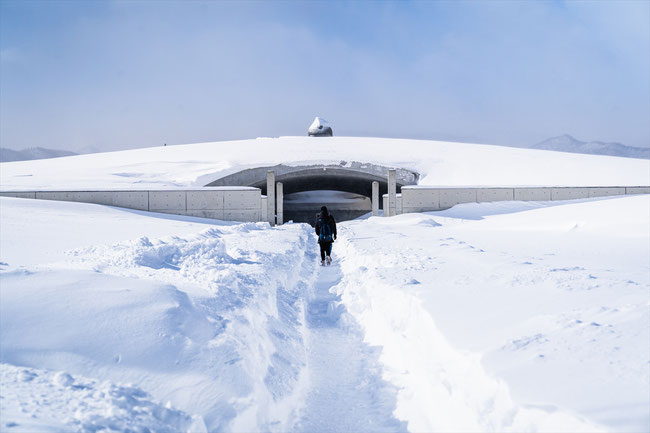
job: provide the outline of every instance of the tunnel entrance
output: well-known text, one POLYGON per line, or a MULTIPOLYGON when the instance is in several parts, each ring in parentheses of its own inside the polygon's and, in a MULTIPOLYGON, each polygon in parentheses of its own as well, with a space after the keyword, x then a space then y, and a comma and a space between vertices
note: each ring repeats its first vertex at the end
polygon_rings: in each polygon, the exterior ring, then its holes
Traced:
MULTIPOLYGON (((274 171, 276 182, 283 183, 284 199, 283 204, 285 221, 315 223, 315 216, 322 205, 328 206, 338 221, 342 221, 357 218, 371 211, 372 182, 376 181, 379 185, 379 208, 383 208, 381 196, 388 192, 387 176, 389 167, 366 163, 342 161, 328 164, 281 165, 252 168, 233 173, 210 182, 205 186, 250 186, 260 188, 263 194, 267 195, 267 171, 274 171)), ((396 168, 396 183, 398 193, 404 185, 416 185, 420 174, 412 170, 396 168)))
POLYGON ((313 191, 299 192, 285 195, 283 205, 285 221, 290 221, 307 223, 314 225, 321 206, 326 206, 337 222, 342 221, 352 220, 371 212, 371 198, 359 194, 330 190, 317 190, 313 191))

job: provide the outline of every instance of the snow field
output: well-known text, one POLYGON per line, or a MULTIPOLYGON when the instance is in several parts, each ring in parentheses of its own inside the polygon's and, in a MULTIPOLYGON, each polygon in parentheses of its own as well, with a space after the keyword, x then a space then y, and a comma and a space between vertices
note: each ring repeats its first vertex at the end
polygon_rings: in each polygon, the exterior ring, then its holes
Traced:
POLYGON ((86 432, 105 431, 118 431, 174 433, 184 431, 199 433, 205 432, 205 427, 200 419, 193 420, 192 417, 180 411, 168 408, 151 401, 149 395, 136 387, 126 386, 118 386, 106 381, 101 382, 60 372, 56 373, 36 369, 16 367, 8 364, 0 364, 0 382, 3 386, 3 392, 0 401, 0 411, 4 414, 0 428, 8 432, 59 432, 82 431, 86 432))
POLYGON ((650 196, 637 196, 568 202, 464 204, 445 211, 340 223, 332 267, 317 267, 317 243, 311 227, 298 223, 272 228, 263 223, 236 224, 123 210, 90 204, 0 198, 0 397, 2 430, 30 432, 38 426, 51 426, 51 431, 144 430, 154 425, 160 431, 601 431, 642 432, 650 429, 649 384, 650 196))
POLYGON ((384 365, 384 379, 398 386, 396 417, 408 421, 409 431, 647 431, 650 426, 648 360, 650 349, 648 295, 650 284, 650 198, 644 196, 601 200, 587 200, 564 203, 505 203, 461 205, 446 211, 349 222, 341 230, 341 241, 335 244, 335 254, 342 256, 343 281, 336 287, 347 309, 363 328, 367 344, 383 347, 379 361, 384 365))
POLYGON ((475 144, 436 141, 363 137, 280 137, 272 138, 192 144, 73 156, 56 159, 3 163, 0 172, 0 183, 3 189, 130 188, 204 186, 217 179, 248 168, 277 165, 346 164, 353 161, 410 169, 420 172, 420 185, 459 186, 467 185, 502 186, 585 186, 648 185, 650 166, 648 160, 579 154, 475 144))
MULTIPOLYGON (((66 255, 51 253, 63 260, 24 267, 14 260, 22 255, 8 251, 5 259, 5 245, 22 249, 49 248, 43 238, 20 246, 17 233, 7 233, 7 244, 3 238, 2 295, 0 313, 3 363, 101 379, 117 383, 133 383, 160 402, 170 402, 170 407, 200 417, 208 431, 286 431, 294 422, 306 391, 303 293, 314 278, 314 261, 305 260, 310 229, 300 225, 289 225, 271 230, 267 223, 220 226, 194 225, 194 234, 137 239, 74 249, 66 255)), ((36 227, 48 220, 53 208, 71 209, 70 205, 79 205, 77 217, 87 210, 95 212, 96 223, 116 233, 126 223, 136 224, 144 231, 153 231, 145 225, 159 225, 158 231, 175 226, 179 220, 146 217, 126 211, 128 221, 110 221, 118 210, 91 205, 33 202, 32 212, 20 220, 36 227)), ((76 218, 59 218, 58 234, 79 235, 76 218)), ((7 209, 24 202, 2 199, 4 228, 7 209)), ((102 234, 89 231, 78 241, 83 244, 102 234)), ((13 422, 8 412, 1 422, 13 422)), ((12 386, 3 382, 3 393, 12 386)))
MULTIPOLYGON (((409 431, 419 432, 432 431, 458 432, 477 431, 513 431, 517 432, 554 431, 594 432, 605 430, 593 424, 557 410, 544 411, 520 407, 513 402, 507 384, 487 373, 481 364, 480 355, 456 350, 441 333, 430 314, 423 308, 419 299, 388 284, 372 271, 372 256, 361 260, 346 260, 347 274, 359 274, 347 280, 345 285, 340 288, 343 301, 364 329, 367 343, 383 347, 380 360, 384 366, 384 379, 400 388, 395 415, 400 419, 407 420, 409 431)), ((348 245, 343 254, 346 258, 361 253, 348 245)))

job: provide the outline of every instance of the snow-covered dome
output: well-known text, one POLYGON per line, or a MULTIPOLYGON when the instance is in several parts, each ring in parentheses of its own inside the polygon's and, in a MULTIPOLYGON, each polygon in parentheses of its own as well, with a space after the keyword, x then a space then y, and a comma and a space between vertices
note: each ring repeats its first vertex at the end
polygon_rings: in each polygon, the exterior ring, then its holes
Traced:
POLYGON ((333 135, 331 126, 329 124, 325 119, 319 117, 315 117, 314 121, 313 121, 308 130, 308 136, 331 136, 333 135))

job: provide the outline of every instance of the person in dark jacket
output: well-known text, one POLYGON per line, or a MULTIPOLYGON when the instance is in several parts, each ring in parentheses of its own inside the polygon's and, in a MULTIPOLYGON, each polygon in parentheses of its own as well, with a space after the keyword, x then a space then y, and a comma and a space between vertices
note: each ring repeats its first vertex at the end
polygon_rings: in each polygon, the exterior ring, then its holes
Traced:
POLYGON ((331 254, 332 244, 337 236, 336 224, 333 216, 329 214, 326 206, 321 206, 321 212, 317 216, 317 221, 315 227, 315 231, 319 238, 318 241, 320 247, 321 261, 321 265, 331 265, 331 254))

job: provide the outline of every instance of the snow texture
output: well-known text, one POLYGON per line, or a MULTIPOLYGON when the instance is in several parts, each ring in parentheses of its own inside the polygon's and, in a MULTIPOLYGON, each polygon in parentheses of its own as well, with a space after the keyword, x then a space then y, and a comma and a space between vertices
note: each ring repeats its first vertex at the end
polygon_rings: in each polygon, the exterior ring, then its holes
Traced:
MULTIPOLYGON (((649 330, 648 295, 650 288, 650 197, 642 196, 565 202, 465 204, 439 212, 340 223, 332 267, 318 267, 316 238, 309 226, 294 223, 274 228, 265 223, 238 224, 76 203, 0 198, 0 430, 5 431, 371 431, 597 431, 644 432, 650 430, 649 330)), ((650 164, 642 160, 433 141, 360 138, 324 138, 286 137, 176 146, 1 164, 0 181, 3 189, 196 187, 243 169, 261 165, 366 162, 417 170, 424 185, 645 185, 650 177, 650 164)))
POLYGON ((5 431, 189 431, 193 432, 290 431, 514 431, 518 432, 579 431, 645 432, 650 429, 649 331, 648 294, 650 287, 650 199, 647 195, 562 202, 512 202, 460 205, 445 211, 341 222, 332 267, 318 267, 318 249, 313 229, 302 223, 271 228, 267 223, 225 223, 197 218, 148 213, 89 204, 0 198, 0 430, 5 431))
POLYGON ((346 165, 354 161, 415 170, 421 175, 419 184, 447 186, 480 185, 507 186, 613 186, 647 185, 650 178, 650 165, 647 160, 567 153, 473 144, 418 140, 353 137, 282 137, 274 138, 169 146, 33 161, 2 163, 0 171, 0 183, 2 189, 119 188, 135 188, 203 186, 220 178, 248 168, 281 164, 318 164, 322 163, 346 165))
POLYGON ((189 432, 196 433, 206 432, 202 420, 152 401, 149 395, 136 387, 130 386, 118 386, 107 381, 99 381, 78 376, 74 377, 64 372, 55 373, 37 369, 17 367, 0 363, 0 382, 3 392, 0 401, 0 410, 2 417, 0 430, 10 432, 52 432, 153 431, 163 433, 189 432))
MULTIPOLYGON (((286 431, 294 421, 305 389, 305 363, 303 305, 301 296, 313 275, 315 248, 307 249, 310 227, 292 224, 272 231, 267 224, 216 225, 155 217, 93 205, 2 199, 2 300, 0 307, 1 363, 67 373, 119 383, 133 383, 159 401, 170 402, 172 408, 201 417, 209 431, 286 431), (144 236, 129 240, 128 226, 150 233, 168 232, 158 239, 144 236), (29 255, 29 251, 38 251, 37 256, 52 260, 25 265, 21 258, 29 255), (15 227, 24 225, 42 233, 23 239, 15 227), (93 228, 76 224, 81 214, 93 215, 93 228), (61 251, 56 237, 68 237, 67 251, 61 251), (68 217, 49 218, 58 209, 68 217)), ((12 422, 9 412, 3 412, 2 421, 12 422)))
POLYGON ((445 211, 343 223, 336 252, 344 257, 342 267, 345 277, 336 289, 344 305, 361 326, 369 344, 383 347, 379 360, 384 366, 384 379, 399 387, 395 416, 409 422, 409 431, 599 431, 643 432, 650 428, 649 330, 648 297, 650 282, 650 198, 629 197, 609 200, 585 200, 568 203, 504 203, 460 205, 445 211))

